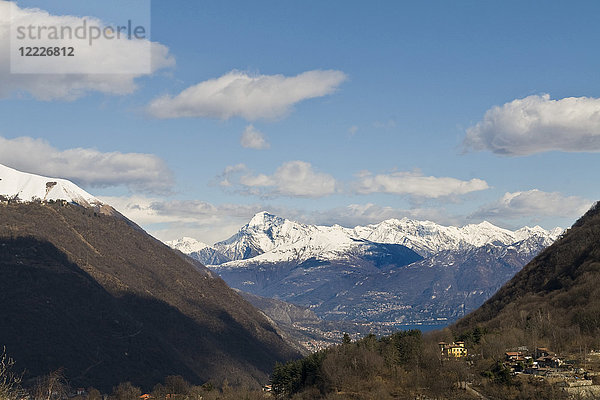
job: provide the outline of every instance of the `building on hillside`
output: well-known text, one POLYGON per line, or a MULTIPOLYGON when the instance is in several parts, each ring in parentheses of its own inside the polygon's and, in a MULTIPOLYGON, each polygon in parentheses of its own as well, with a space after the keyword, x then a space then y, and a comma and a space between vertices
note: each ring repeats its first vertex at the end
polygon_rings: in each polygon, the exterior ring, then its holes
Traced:
POLYGON ((439 342, 438 345, 439 345, 442 357, 447 358, 461 358, 467 356, 467 349, 463 341, 457 341, 459 342, 454 342, 450 344, 445 342, 439 342))
POLYGON ((548 350, 550 349, 543 347, 537 347, 535 351, 534 356, 536 359, 542 357, 553 355, 553 353, 548 350))
POLYGON ((515 352, 506 352, 505 355, 505 360, 508 362, 524 362, 525 358, 523 353, 519 351, 515 352))
POLYGON ((559 359, 559 358, 555 356, 548 355, 539 358, 536 360, 537 364, 541 367, 556 368, 562 367, 563 361, 559 359))

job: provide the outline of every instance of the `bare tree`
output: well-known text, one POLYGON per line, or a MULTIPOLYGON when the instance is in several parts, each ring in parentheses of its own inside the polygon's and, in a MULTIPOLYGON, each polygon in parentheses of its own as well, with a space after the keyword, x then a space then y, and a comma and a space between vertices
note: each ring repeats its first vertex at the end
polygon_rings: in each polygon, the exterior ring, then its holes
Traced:
POLYGON ((13 359, 7 356, 5 347, 0 355, 0 399, 5 400, 12 400, 17 398, 18 392, 21 382, 21 375, 18 375, 13 372, 13 368, 15 363, 13 359))
POLYGON ((62 369, 57 370, 52 372, 45 376, 38 378, 34 391, 34 400, 46 400, 61 399, 68 395, 68 385, 62 369))

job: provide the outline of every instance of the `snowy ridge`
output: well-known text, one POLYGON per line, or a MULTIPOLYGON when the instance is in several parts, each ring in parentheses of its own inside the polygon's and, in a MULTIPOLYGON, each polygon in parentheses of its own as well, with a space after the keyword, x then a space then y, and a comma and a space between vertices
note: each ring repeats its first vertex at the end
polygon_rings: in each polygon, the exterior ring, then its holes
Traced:
MULTIPOLYGON (((363 244, 370 242, 353 238, 345 232, 334 227, 306 226, 305 227, 309 234, 301 237, 288 243, 284 242, 263 253, 248 259, 240 259, 229 262, 222 265, 233 266, 241 266, 250 260, 257 263, 274 263, 284 261, 294 261, 301 262, 313 258, 321 260, 336 260, 348 258, 348 253, 352 251, 354 253, 367 250, 363 244)), ((276 242, 280 242, 282 238, 278 238, 276 242)))
POLYGON ((183 238, 171 241, 164 242, 170 247, 179 250, 185 254, 189 254, 193 253, 198 252, 208 247, 208 245, 193 238, 187 237, 183 237, 183 238))
POLYGON ((235 260, 251 258, 270 251, 280 246, 287 245, 314 235, 319 229, 315 226, 302 224, 272 215, 266 212, 260 212, 253 217, 248 224, 241 228, 240 231, 227 240, 216 243, 213 247, 231 260, 235 260))
POLYGON ((488 244, 510 245, 527 240, 533 237, 544 238, 546 246, 554 242, 562 232, 563 228, 558 228, 548 231, 538 226, 533 228, 525 227, 515 231, 500 228, 486 221, 479 224, 471 224, 461 227, 443 226, 430 221, 417 221, 404 218, 400 220, 394 219, 387 220, 377 224, 353 228, 354 235, 374 242, 402 244, 425 257, 447 250, 466 250, 472 248, 481 247, 488 244))
POLYGON ((525 227, 515 231, 500 228, 486 221, 479 224, 471 224, 461 227, 443 226, 430 221, 418 221, 405 218, 387 220, 377 224, 347 228, 338 225, 330 226, 309 225, 295 222, 275 216, 266 212, 262 212, 255 215, 250 222, 229 239, 216 244, 212 247, 232 261, 222 264, 223 267, 235 267, 247 264, 246 260, 258 263, 273 263, 293 260, 299 262, 313 257, 322 260, 338 259, 348 257, 348 253, 365 251, 365 243, 399 244, 407 247, 425 258, 444 251, 457 251, 473 249, 488 245, 511 246, 526 253, 536 252, 554 242, 563 231, 560 227, 549 231, 537 226, 532 228, 525 227))
POLYGON ((18 171, 0 164, 0 195, 7 199, 20 202, 43 201, 51 201, 62 200, 80 205, 85 207, 100 206, 104 204, 99 200, 68 180, 55 178, 50 178, 18 171))

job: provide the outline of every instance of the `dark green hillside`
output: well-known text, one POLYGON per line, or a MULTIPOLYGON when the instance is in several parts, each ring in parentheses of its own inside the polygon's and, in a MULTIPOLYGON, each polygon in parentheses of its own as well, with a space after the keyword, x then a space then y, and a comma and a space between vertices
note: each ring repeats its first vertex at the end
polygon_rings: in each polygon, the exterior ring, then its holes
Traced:
POLYGON ((107 390, 125 380, 148 388, 168 375, 181 374, 195 384, 211 380, 219 385, 226 377, 230 383, 265 382, 274 363, 297 355, 263 316, 215 275, 165 246, 122 217, 106 215, 73 205, 12 204, 0 206, 0 342, 21 368, 27 368, 27 376, 37 376, 62 366, 73 385, 96 385, 107 390))

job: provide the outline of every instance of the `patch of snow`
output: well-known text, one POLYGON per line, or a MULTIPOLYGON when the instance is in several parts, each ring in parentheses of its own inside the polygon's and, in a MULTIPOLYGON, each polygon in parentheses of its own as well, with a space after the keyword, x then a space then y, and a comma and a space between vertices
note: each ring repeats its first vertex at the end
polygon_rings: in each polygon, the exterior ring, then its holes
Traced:
POLYGON ((0 164, 0 196, 19 202, 46 201, 52 201, 63 200, 68 202, 77 204, 84 207, 99 206, 103 205, 102 202, 73 183, 64 179, 46 177, 18 171, 0 164))
POLYGON ((166 241, 165 244, 172 248, 180 251, 186 254, 190 254, 199 251, 210 246, 193 238, 189 237, 184 237, 179 239, 171 241, 166 241))

